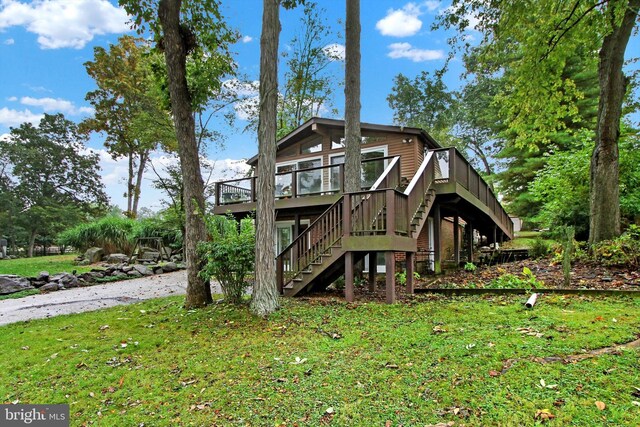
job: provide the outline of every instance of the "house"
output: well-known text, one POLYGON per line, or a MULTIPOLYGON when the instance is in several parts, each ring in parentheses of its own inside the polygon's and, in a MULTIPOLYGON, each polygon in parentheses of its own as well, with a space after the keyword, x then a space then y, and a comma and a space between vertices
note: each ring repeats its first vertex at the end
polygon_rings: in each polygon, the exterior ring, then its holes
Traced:
MULTIPOLYGON (((344 194, 344 120, 312 118, 278 142, 275 183, 276 211, 276 243, 278 283, 283 294, 289 296, 325 287, 344 274, 346 299, 353 300, 353 263, 365 259, 371 284, 377 271, 385 268, 387 302, 395 301, 395 275, 396 261, 406 262, 408 291, 413 291, 412 278, 415 265, 439 272, 447 252, 453 263, 460 264, 463 251, 470 260, 474 235, 486 235, 488 242, 500 242, 513 236, 513 223, 489 186, 455 148, 443 148, 423 129, 362 123, 362 191, 344 194)), ((237 217, 249 216, 256 206, 256 176, 216 183, 214 212, 219 214, 230 213, 237 217)), ((257 156, 247 160, 254 170, 260 167, 257 156)))

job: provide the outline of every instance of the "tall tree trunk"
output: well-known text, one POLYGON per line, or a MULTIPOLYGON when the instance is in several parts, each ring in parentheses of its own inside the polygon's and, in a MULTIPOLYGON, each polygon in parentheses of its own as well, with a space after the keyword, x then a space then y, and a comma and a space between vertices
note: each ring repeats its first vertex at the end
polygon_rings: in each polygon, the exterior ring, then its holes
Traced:
POLYGON ((37 230, 31 230, 28 244, 27 255, 28 258, 32 258, 35 244, 35 240, 37 236, 37 230))
POLYGON ((139 202, 141 191, 141 185, 146 166, 149 156, 149 151, 145 151, 140 154, 139 165, 136 174, 136 181, 134 191, 132 209, 133 218, 137 218, 137 214, 139 202))
POLYGON ((275 205, 274 194, 275 180, 277 105, 278 100, 277 79, 278 46, 280 29, 279 12, 279 0, 263 0, 263 18, 262 23, 260 67, 260 105, 258 131, 259 145, 257 187, 256 226, 256 245, 255 282, 251 304, 251 309, 256 315, 265 316, 276 310, 279 306, 277 285, 276 281, 274 240, 275 236, 275 205))
POLYGON ((134 153, 132 150, 128 155, 128 169, 127 192, 127 208, 126 217, 132 217, 133 203, 132 204, 133 198, 133 187, 134 165, 134 153))
POLYGON ((185 308, 203 307, 212 301, 210 287, 198 274, 202 263, 197 253, 197 243, 206 239, 206 231, 203 218, 204 210, 204 190, 195 133, 195 125, 191 109, 191 103, 186 78, 186 58, 188 51, 187 40, 180 27, 180 12, 181 0, 161 0, 159 4, 158 16, 163 29, 165 58, 168 74, 170 97, 180 160, 184 187, 185 217, 184 255, 186 260, 188 281, 185 308))
POLYGON ((595 145, 591 160, 590 195, 590 221, 589 242, 594 243, 620 235, 619 171, 619 161, 618 142, 620 131, 620 121, 622 114, 622 105, 628 81, 622 70, 624 62, 624 54, 640 8, 640 0, 629 0, 627 9, 620 25, 614 24, 613 5, 608 5, 613 28, 612 32, 605 36, 599 55, 599 101, 595 145))
POLYGON ((360 35, 361 31, 360 18, 360 0, 346 0, 346 25, 345 76, 345 192, 352 192, 361 190, 361 155, 360 151, 361 143, 360 112, 361 107, 360 100, 360 35))

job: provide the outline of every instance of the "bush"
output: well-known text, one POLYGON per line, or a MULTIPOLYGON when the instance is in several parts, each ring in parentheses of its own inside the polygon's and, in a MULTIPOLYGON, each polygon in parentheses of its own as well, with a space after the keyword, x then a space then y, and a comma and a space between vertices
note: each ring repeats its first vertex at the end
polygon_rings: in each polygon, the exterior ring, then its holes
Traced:
POLYGON ((200 243, 199 248, 200 253, 206 264, 199 274, 207 281, 213 278, 220 283, 226 301, 235 304, 240 303, 246 289, 249 285, 248 281, 249 273, 253 271, 255 262, 255 229, 252 218, 240 221, 240 225, 233 217, 213 216, 204 218, 212 241, 200 243))
POLYGON ((474 272, 477 270, 477 266, 472 262, 466 262, 464 266, 464 270, 468 272, 474 272))
POLYGON ((600 263, 606 266, 623 266, 636 267, 640 266, 640 227, 635 225, 631 225, 626 232, 616 239, 600 242, 592 246, 592 260, 600 263))
POLYGON ((540 238, 536 238, 533 242, 532 246, 529 250, 530 257, 534 259, 541 258, 549 254, 550 248, 547 242, 546 242, 540 238))
POLYGON ((100 247, 104 249, 106 253, 111 253, 120 252, 128 254, 132 251, 134 242, 131 237, 131 234, 135 224, 135 220, 113 216, 109 216, 89 223, 78 225, 61 233, 57 239, 58 244, 68 246, 72 246, 82 252, 91 247, 100 247))
POLYGON ((512 274, 504 274, 496 279, 492 280, 485 288, 498 289, 525 289, 529 291, 533 289, 540 288, 545 284, 536 278, 529 268, 524 267, 520 277, 512 274))

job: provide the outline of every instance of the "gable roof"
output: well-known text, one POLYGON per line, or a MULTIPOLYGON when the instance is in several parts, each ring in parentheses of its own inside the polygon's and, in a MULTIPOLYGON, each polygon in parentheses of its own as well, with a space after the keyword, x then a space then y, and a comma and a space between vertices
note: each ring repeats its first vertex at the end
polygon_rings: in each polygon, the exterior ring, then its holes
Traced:
MULTIPOLYGON (((344 130, 344 120, 332 119, 313 117, 285 136, 277 142, 277 151, 287 148, 307 137, 316 134, 321 134, 323 129, 340 130, 344 130)), ((397 133, 409 135, 414 135, 422 139, 427 147, 433 149, 442 147, 426 132, 421 128, 386 125, 382 125, 367 123, 361 123, 361 131, 378 131, 390 133, 397 133)), ((258 155, 256 154, 247 161, 248 164, 253 166, 257 163, 258 155)))

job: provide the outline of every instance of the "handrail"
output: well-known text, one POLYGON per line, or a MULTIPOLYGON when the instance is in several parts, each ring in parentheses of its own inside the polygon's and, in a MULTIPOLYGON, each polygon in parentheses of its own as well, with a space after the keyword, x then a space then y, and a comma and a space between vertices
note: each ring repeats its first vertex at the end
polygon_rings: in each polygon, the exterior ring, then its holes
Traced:
MULTIPOLYGON (((371 187, 370 190, 374 190, 378 188, 387 177, 388 176, 390 176, 391 172, 396 166, 397 164, 399 165, 400 160, 400 156, 394 156, 389 164, 380 176, 371 187)), ((398 172, 400 171, 398 168, 398 172)), ((378 160, 380 159, 375 159, 378 160)))

